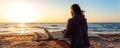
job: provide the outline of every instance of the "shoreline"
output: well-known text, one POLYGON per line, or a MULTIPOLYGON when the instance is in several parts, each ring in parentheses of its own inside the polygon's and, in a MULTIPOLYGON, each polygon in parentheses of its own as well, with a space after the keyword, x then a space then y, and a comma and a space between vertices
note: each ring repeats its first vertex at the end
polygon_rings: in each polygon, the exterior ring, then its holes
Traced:
MULTIPOLYGON (((92 36, 92 35, 105 34, 120 34, 120 32, 88 32, 88 35, 92 36)), ((0 33, 0 35, 12 35, 10 34, 15 35, 13 34, 18 35, 29 35, 34 33, 35 32, 31 32, 29 33, 0 33)), ((56 33, 57 34, 61 34, 61 31, 56 31, 58 32, 53 31, 55 32, 49 32, 52 34, 56 33)), ((36 33, 43 34, 45 33, 43 32, 41 33, 39 32, 36 33)))

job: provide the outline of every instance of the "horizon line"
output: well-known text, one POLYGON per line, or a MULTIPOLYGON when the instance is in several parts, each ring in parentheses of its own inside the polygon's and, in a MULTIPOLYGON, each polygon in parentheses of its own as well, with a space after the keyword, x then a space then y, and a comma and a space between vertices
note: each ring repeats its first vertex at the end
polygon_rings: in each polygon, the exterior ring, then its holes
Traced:
MULTIPOLYGON (((66 22, 23 22, 26 23, 68 23, 66 22)), ((120 22, 86 22, 89 23, 120 23, 120 22)), ((20 22, 0 22, 0 24, 3 23, 22 23, 20 22)))

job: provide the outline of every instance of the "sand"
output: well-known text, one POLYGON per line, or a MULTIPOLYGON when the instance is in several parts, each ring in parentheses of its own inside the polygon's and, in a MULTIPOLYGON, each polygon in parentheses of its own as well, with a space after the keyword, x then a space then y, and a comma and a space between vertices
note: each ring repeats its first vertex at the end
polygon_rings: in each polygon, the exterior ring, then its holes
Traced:
MULTIPOLYGON (((20 36, 14 35, 9 35, 11 36, 7 35, 0 35, 1 36, 0 39, 0 48, 63 48, 61 46, 57 44, 53 41, 38 41, 40 42, 33 41, 30 39, 34 36, 32 35, 18 35, 20 36)), ((109 35, 106 37, 105 35, 101 36, 103 35, 99 35, 98 37, 92 37, 92 35, 89 39, 91 44, 91 47, 89 48, 120 48, 120 39, 119 38, 120 36, 116 35, 118 36, 113 35, 109 35), (111 38, 108 38, 109 36, 113 36, 115 37, 111 37, 113 38, 117 37, 119 39, 113 40, 111 40, 111 38)))
POLYGON ((13 37, 5 37, 2 39, 0 39, 0 48, 58 48, 56 47, 62 48, 58 45, 53 41, 38 41, 40 42, 33 41, 31 40, 32 36, 17 36, 13 37))

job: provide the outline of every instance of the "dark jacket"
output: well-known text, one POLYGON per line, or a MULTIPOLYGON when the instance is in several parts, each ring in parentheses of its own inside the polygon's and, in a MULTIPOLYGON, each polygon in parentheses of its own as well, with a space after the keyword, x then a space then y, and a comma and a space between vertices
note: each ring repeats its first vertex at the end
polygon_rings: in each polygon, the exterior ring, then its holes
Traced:
POLYGON ((85 15, 76 15, 74 16, 68 20, 67 26, 66 30, 65 37, 68 37, 69 38, 71 43, 70 48, 80 48, 89 47, 90 45, 88 38, 88 31, 87 33, 88 30, 87 21, 85 17, 83 16, 85 15))

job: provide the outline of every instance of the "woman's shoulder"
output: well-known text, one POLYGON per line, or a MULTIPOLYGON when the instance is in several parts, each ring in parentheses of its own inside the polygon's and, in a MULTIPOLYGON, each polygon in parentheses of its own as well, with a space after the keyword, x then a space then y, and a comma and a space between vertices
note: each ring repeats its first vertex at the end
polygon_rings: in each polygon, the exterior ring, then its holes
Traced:
POLYGON ((76 20, 74 18, 70 18, 68 21, 68 23, 74 24, 75 22, 76 24, 76 20))
POLYGON ((74 20, 74 18, 70 18, 69 20, 68 18, 68 22, 73 22, 74 20))

